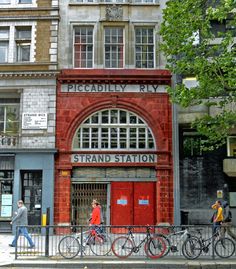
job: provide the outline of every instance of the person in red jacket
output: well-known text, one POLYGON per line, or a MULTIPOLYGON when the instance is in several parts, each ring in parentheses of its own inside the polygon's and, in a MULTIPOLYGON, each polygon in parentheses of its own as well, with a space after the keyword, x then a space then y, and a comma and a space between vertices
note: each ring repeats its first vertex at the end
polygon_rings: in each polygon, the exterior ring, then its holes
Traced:
POLYGON ((97 200, 93 200, 92 204, 92 208, 93 208, 91 217, 90 222, 90 226, 97 226, 101 224, 101 208, 99 202, 97 200))

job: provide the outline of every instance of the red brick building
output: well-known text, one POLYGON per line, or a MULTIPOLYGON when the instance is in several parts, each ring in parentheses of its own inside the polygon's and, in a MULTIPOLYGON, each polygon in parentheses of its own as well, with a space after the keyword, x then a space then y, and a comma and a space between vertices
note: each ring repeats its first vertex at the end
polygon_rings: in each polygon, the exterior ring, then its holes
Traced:
POLYGON ((58 78, 56 109, 56 144, 58 151, 55 169, 55 203, 54 220, 55 224, 86 224, 91 210, 91 200, 96 197, 101 203, 106 224, 119 225, 132 224, 136 225, 155 224, 162 222, 173 223, 173 174, 172 151, 172 129, 171 106, 165 87, 171 83, 171 75, 167 70, 109 69, 69 69, 62 70, 58 78))

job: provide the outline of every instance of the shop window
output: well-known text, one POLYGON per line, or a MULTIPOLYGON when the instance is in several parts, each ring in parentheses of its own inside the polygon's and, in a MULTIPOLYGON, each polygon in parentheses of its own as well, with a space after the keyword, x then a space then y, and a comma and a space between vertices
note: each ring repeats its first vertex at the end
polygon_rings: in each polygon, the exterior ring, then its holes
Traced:
POLYGON ((105 27, 104 31, 105 35, 104 40, 105 38, 105 54, 104 52, 105 58, 105 67, 108 68, 123 68, 124 64, 124 45, 123 28, 121 27, 105 27))
POLYGON ((228 136, 227 142, 227 146, 228 156, 231 157, 236 157, 236 136, 230 136, 229 138, 228 136))
POLYGON ((136 60, 135 60, 137 69, 138 68, 154 68, 154 29, 152 28, 146 27, 148 28, 140 27, 136 27, 135 30, 135 54, 136 60))
POLYGON ((73 144, 73 149, 76 150, 80 149, 89 150, 102 150, 106 149, 113 150, 126 150, 130 149, 147 150, 155 149, 155 145, 153 136, 151 131, 147 125, 140 117, 133 113, 128 111, 116 109, 110 109, 97 112, 85 120, 80 126, 76 132, 74 137, 73 144))
POLYGON ((93 66, 93 27, 89 27, 81 26, 82 27, 77 26, 74 30, 74 67, 77 68, 92 68, 93 66))
POLYGON ((10 218, 12 215, 12 201, 13 187, 13 183, 14 171, 10 170, 0 170, 0 215, 2 218, 7 217, 5 218, 10 218))
POLYGON ((0 63, 3 63, 8 62, 8 58, 9 44, 9 27, 7 28, 0 28, 0 63))

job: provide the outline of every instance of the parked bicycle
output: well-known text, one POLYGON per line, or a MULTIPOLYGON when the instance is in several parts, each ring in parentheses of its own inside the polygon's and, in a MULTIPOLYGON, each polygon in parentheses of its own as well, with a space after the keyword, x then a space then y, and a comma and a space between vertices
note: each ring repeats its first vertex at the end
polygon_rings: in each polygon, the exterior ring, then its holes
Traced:
POLYGON ((99 227, 94 227, 87 231, 82 234, 80 233, 78 234, 68 235, 62 238, 59 243, 58 248, 59 252, 61 256, 67 259, 71 259, 75 257, 81 252, 86 255, 86 247, 90 247, 89 248, 92 252, 93 253, 98 256, 106 256, 111 250, 111 240, 110 236, 106 233, 102 232, 101 228, 99 227), (81 242, 82 239, 82 244, 81 242))
POLYGON ((158 258, 162 256, 166 249, 166 247, 165 243, 162 238, 155 235, 151 235, 150 231, 151 229, 148 225, 146 228, 146 236, 137 244, 134 237, 132 230, 132 227, 128 227, 128 232, 126 236, 121 236, 115 239, 112 244, 112 250, 115 255, 119 258, 125 258, 129 257, 132 253, 138 253, 144 243, 144 250, 147 257, 152 258, 158 258), (151 251, 155 245, 155 253, 151 251))
MULTIPOLYGON (((162 238, 164 241, 166 245, 166 250, 163 254, 162 257, 163 257, 167 256, 170 252, 173 253, 177 253, 180 249, 185 257, 185 250, 183 247, 185 241, 189 238, 195 237, 189 230, 188 228, 184 228, 184 229, 179 231, 175 231, 175 229, 172 225, 171 227, 159 228, 157 228, 158 233, 157 231, 156 235, 162 238), (166 233, 167 231, 167 234, 164 234, 159 231, 163 229, 166 233)), ((153 245, 152 249, 150 249, 154 255, 155 251, 155 245, 153 245)))
POLYGON ((217 232, 205 240, 202 236, 202 234, 201 229, 196 229, 199 235, 199 237, 190 238, 186 240, 183 246, 185 250, 185 254, 184 256, 188 259, 193 259, 191 260, 198 258, 201 254, 202 252, 207 253, 208 253, 210 249, 210 245, 213 244, 214 250, 217 255, 221 258, 228 258, 232 256, 234 254, 235 250, 235 244, 233 240, 229 238, 225 237, 225 232, 221 233, 221 228, 220 228, 216 231, 217 232))

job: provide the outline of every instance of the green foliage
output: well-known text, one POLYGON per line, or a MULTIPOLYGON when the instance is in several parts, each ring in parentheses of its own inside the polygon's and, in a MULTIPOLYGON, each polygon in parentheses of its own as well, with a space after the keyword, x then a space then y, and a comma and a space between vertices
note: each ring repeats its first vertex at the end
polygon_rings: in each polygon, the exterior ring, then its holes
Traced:
POLYGON ((177 103, 184 107, 201 104, 208 106, 206 107, 217 109, 217 112, 214 117, 209 115, 197 120, 193 125, 202 135, 206 136, 206 148, 213 149, 224 143, 228 132, 236 123, 236 48, 234 38, 236 35, 236 18, 235 14, 236 4, 236 0, 169 0, 166 7, 163 12, 163 22, 161 26, 161 31, 162 41, 161 48, 167 58, 167 67, 175 74, 183 77, 195 76, 198 82, 197 86, 190 89, 181 84, 176 85, 168 90, 173 102, 177 103), (218 32, 211 26, 215 22, 219 23, 221 27, 218 32))

